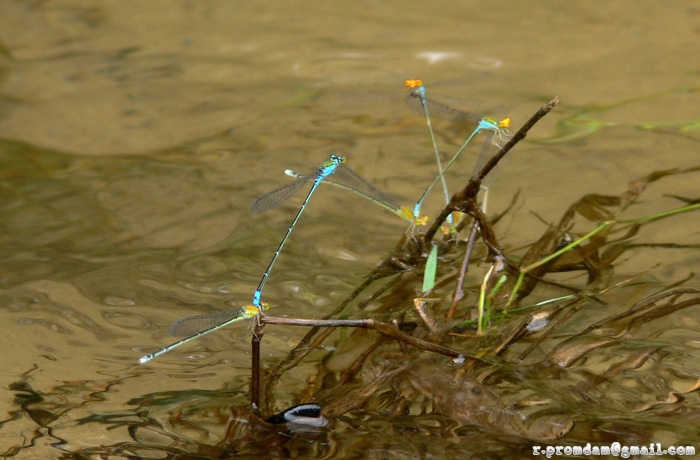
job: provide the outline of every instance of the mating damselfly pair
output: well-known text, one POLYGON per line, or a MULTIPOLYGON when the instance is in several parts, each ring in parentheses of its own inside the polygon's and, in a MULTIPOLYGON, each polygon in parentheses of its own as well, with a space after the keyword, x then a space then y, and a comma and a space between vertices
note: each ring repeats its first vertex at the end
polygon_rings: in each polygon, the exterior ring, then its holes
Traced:
MULTIPOLYGON (((333 184, 353 191, 416 225, 424 224, 426 220, 420 214, 421 205, 434 185, 441 179, 446 200, 450 198, 444 176, 445 171, 452 165, 477 134, 482 131, 491 131, 487 143, 502 141, 508 136, 509 118, 497 120, 454 107, 446 103, 428 96, 420 79, 405 80, 405 85, 411 89, 407 100, 410 106, 417 102, 425 116, 438 167, 438 173, 432 182, 424 191, 416 203, 412 213, 408 208, 400 206, 392 197, 376 188, 347 166, 345 157, 333 154, 311 174, 301 175, 291 170, 285 170, 286 174, 297 179, 260 196, 251 204, 252 213, 262 213, 279 206, 310 182, 313 184, 284 235, 262 276, 259 284, 253 295, 252 303, 244 306, 237 310, 182 318, 174 322, 169 331, 173 335, 186 337, 140 358, 139 363, 143 364, 190 341, 203 336, 238 321, 257 317, 270 307, 267 303, 262 301, 262 293, 273 267, 317 187, 323 182, 333 184), (431 113, 437 117, 476 123, 476 127, 443 169, 430 117, 431 113)), ((482 157, 486 150, 482 148, 482 157)))

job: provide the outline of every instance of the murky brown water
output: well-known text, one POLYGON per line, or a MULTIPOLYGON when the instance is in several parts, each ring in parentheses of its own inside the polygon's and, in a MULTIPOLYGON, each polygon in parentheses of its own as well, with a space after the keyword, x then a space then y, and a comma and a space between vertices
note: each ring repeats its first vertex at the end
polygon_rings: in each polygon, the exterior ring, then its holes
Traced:
MULTIPOLYGON (((403 78, 422 77, 429 91, 507 108, 516 128, 554 94, 562 101, 500 165, 489 200, 490 209, 500 213, 520 188, 518 206, 496 227, 503 246, 518 255, 546 229, 540 218, 553 223, 571 203, 587 193, 621 194, 629 182, 657 170, 698 167, 700 11, 688 2, 529 3, 441 2, 433 5, 401 2, 119 2, 11 2, 0 5, 0 221, 3 227, 0 260, 0 342, 2 346, 0 454, 16 458, 223 458, 236 452, 261 454, 250 446, 272 434, 226 427, 233 406, 233 421, 250 417, 243 409, 249 401, 249 328, 239 325, 214 333, 139 367, 138 357, 172 341, 167 328, 178 317, 229 309, 247 303, 301 199, 268 214, 251 216, 248 207, 257 195, 285 183, 284 168, 310 172, 333 151, 343 152, 356 171, 409 206, 436 174, 423 119, 405 107, 403 78)), ((358 417, 339 416, 324 432, 268 441, 274 455, 310 456, 313 451, 340 458, 458 458, 485 451, 484 458, 520 458, 548 428, 528 427, 520 417, 545 400, 558 402, 545 424, 564 412, 585 414, 569 443, 599 442, 690 444, 697 438, 697 392, 689 391, 699 375, 697 306, 666 317, 639 336, 600 350, 573 373, 541 370, 553 387, 530 392, 538 368, 501 370, 488 388, 466 379, 463 391, 479 389, 482 404, 501 408, 500 417, 459 412, 454 419, 444 414, 452 400, 414 401, 430 384, 410 373, 453 372, 433 357, 391 368, 404 383, 375 382, 368 387, 396 399, 414 399, 412 407, 369 407, 358 417), (579 399, 569 388, 591 384, 582 376, 608 369, 619 358, 625 369, 634 369, 635 358, 644 363, 630 379, 608 380, 579 399), (680 407, 672 402, 650 415, 646 405, 680 394, 680 407)), ((277 316, 321 317, 333 311, 391 251, 405 228, 404 222, 355 196, 329 187, 316 193, 267 282, 264 296, 277 316)), ((682 243, 696 248, 643 248, 624 254, 612 281, 619 281, 656 265, 639 288, 611 296, 586 315, 592 323, 617 307, 626 308, 697 271, 700 218, 693 212, 645 226, 635 243, 682 243)), ((642 216, 681 206, 675 196, 698 199, 698 172, 654 182, 625 217, 642 216)), ((337 357, 318 351, 279 381, 269 413, 300 401, 310 376, 337 357)), ((281 361, 306 331, 269 325, 262 346, 267 368, 281 361)), ((442 121, 434 121, 444 153, 456 151, 464 135, 442 121)), ((460 183, 476 157, 472 151, 446 175, 450 184, 460 183)), ((436 190, 425 205, 429 216, 438 212, 441 196, 436 190)), ((324 342, 328 350, 348 339, 336 333, 324 342)), ((407 283, 403 295, 418 296, 419 284, 407 283)), ((385 351, 373 359, 386 364, 396 357, 385 351)), ((540 349, 576 355, 565 346, 540 349)), ((344 313, 365 316, 352 305, 344 313)))

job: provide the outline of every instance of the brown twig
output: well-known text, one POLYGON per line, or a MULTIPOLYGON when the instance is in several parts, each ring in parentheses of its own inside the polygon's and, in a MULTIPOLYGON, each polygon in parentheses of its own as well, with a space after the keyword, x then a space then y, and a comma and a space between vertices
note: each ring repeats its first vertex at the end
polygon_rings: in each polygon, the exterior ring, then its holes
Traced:
POLYGON ((264 324, 256 319, 251 340, 251 399, 254 410, 259 410, 260 406, 260 389, 261 369, 260 350, 262 338, 264 334, 264 324))
POLYGON ((374 330, 385 336, 396 339, 420 349, 437 353, 454 358, 461 356, 477 359, 477 358, 456 351, 438 344, 407 335, 402 332, 395 327, 388 324, 371 319, 341 319, 335 320, 331 319, 327 320, 311 319, 287 318, 267 316, 260 317, 261 323, 309 327, 350 327, 370 329, 374 330))
POLYGON ((488 174, 506 154, 510 149, 523 139, 524 139, 529 131, 535 124, 555 107, 559 100, 558 97, 555 97, 539 109, 516 133, 499 151, 499 152, 488 161, 476 175, 479 180, 483 180, 488 174))
POLYGON ((456 310, 457 304, 460 299, 460 295, 468 268, 473 248, 474 243, 478 235, 479 228, 477 222, 473 220, 472 228, 468 237, 466 250, 462 265, 460 269, 458 281, 454 291, 453 298, 446 316, 446 320, 451 320, 454 316, 456 310))
POLYGON ((555 97, 539 109, 494 156, 486 163, 480 171, 472 176, 464 188, 453 195, 450 201, 437 217, 422 239, 423 247, 427 247, 442 224, 453 211, 460 211, 470 214, 479 223, 483 238, 488 247, 490 252, 501 255, 500 249, 486 217, 480 210, 477 204, 476 199, 483 179, 516 144, 526 137, 528 131, 558 103, 558 97, 555 97))

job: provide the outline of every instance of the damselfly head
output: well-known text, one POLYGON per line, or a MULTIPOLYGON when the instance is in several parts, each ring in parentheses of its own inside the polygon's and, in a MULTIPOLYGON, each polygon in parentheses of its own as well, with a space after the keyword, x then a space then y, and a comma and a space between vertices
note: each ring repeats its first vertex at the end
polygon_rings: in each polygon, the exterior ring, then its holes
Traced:
POLYGON ((259 312, 265 311, 269 309, 269 304, 266 302, 261 302, 259 306, 256 306, 252 304, 246 305, 242 308, 242 316, 249 318, 257 315, 261 313, 259 312))
POLYGON ((422 85, 422 80, 420 79, 405 79, 404 81, 404 85, 409 88, 414 88, 421 87, 422 85))
POLYGON ((408 208, 404 206, 399 210, 400 215, 403 219, 407 220, 416 226, 422 226, 427 224, 428 220, 428 216, 415 217, 413 211, 408 208))
POLYGON ((340 155, 331 154, 330 159, 331 161, 337 165, 340 164, 342 164, 346 162, 346 158, 344 156, 340 155))

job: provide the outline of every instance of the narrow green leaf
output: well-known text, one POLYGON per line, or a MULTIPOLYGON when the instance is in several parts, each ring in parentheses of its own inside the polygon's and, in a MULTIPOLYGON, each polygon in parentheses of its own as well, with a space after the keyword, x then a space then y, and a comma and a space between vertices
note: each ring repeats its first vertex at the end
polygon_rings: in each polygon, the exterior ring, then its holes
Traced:
POLYGON ((434 244, 433 243, 431 251, 426 263, 425 267, 423 283, 423 293, 429 292, 434 288, 437 266, 438 245, 434 244))

